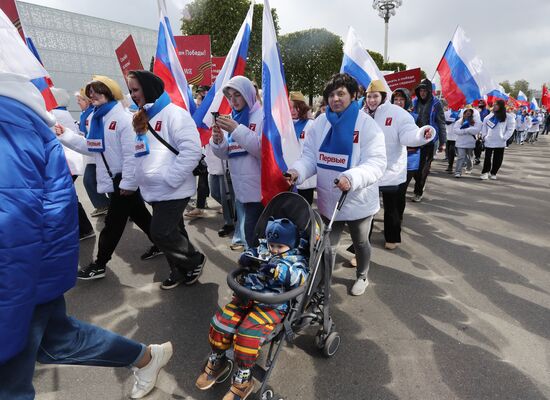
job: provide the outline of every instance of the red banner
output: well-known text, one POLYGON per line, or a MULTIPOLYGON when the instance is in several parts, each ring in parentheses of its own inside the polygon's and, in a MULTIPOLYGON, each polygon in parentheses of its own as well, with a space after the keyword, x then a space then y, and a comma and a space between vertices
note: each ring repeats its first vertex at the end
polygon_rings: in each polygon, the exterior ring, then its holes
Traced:
POLYGON ((127 74, 132 70, 142 70, 143 68, 140 58, 139 54, 136 47, 132 36, 130 35, 115 51, 116 55, 124 77, 126 79, 127 74))
POLYGON ((421 73, 420 68, 414 68, 416 69, 407 70, 385 75, 386 80, 388 85, 392 91, 398 88, 407 88, 412 94, 415 88, 420 84, 421 78, 421 73))
POLYGON ((0 8, 7 16, 13 24, 14 24, 23 40, 26 44, 24 33, 18 13, 16 5, 15 0, 0 0, 0 8))
POLYGON ((214 56, 210 59, 212 60, 211 73, 212 77, 211 81, 212 85, 214 84, 217 77, 219 73, 220 73, 224 63, 225 63, 226 57, 214 57, 214 56))
POLYGON ((542 92, 541 100, 541 104, 546 110, 550 110, 550 93, 546 85, 543 85, 542 92))
POLYGON ((209 35, 194 35, 192 36, 174 36, 175 40, 179 59, 189 84, 197 86, 211 85, 211 48, 209 35))

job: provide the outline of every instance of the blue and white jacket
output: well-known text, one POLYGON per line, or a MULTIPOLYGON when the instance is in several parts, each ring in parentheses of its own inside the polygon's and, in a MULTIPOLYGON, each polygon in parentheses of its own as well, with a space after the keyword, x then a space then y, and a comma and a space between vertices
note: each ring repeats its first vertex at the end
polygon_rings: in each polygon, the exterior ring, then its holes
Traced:
POLYGON ((44 109, 44 102, 39 92, 27 78, 16 74, 0 73, 0 147, 3 151, 0 168, 0 365, 18 354, 27 344, 29 329, 35 306, 53 301, 75 285, 79 250, 77 207, 77 198, 61 144, 50 129, 56 119, 44 109))

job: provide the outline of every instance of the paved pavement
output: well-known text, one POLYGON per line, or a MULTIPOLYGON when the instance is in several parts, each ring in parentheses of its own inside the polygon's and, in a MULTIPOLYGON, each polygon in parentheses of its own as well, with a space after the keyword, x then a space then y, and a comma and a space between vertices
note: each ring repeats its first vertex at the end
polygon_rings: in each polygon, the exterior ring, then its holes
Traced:
MULTIPOLYGON (((457 179, 443 172, 445 166, 442 160, 435 160, 423 202, 407 204, 402 245, 392 252, 383 249, 380 214, 375 221, 370 286, 364 297, 350 297, 348 292, 353 282, 354 270, 346 267, 348 238, 342 243, 333 283, 333 317, 343 339, 340 349, 333 359, 323 359, 313 345, 312 336, 300 336, 295 347, 285 347, 271 381, 278 394, 286 399, 528 399, 550 399, 550 253, 548 247, 550 236, 550 140, 546 135, 535 145, 514 146, 505 152, 504 164, 496 181, 479 181, 479 165, 472 175, 457 179)), ((218 305, 228 301, 231 293, 225 282, 227 272, 234 268, 238 254, 228 250, 228 240, 218 238, 216 232, 221 225, 220 215, 212 208, 208 217, 187 222, 190 235, 210 259, 198 285, 162 292, 157 285, 167 276, 168 268, 162 257, 143 262, 138 257, 150 245, 142 232, 130 222, 103 281, 80 282, 67 295, 69 313, 146 343, 174 342, 174 358, 159 378, 158 385, 148 399, 220 399, 228 388, 224 384, 205 393, 195 390, 194 381, 209 350, 207 339, 209 320, 218 305)), ((38 400, 108 399, 127 399, 133 379, 128 369, 38 366, 35 377, 38 400)), ((81 243, 81 264, 89 262, 97 246, 95 238, 81 243)), ((92 210, 85 194, 77 181, 84 208, 92 210)), ((95 218, 97 233, 104 222, 95 218)))

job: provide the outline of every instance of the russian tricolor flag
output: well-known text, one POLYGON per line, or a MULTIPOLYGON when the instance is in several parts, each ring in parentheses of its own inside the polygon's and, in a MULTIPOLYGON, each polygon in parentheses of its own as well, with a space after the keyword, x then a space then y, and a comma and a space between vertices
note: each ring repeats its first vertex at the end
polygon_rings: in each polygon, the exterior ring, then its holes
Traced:
POLYGON ((201 141, 203 146, 207 144, 211 136, 211 128, 213 124, 213 120, 211 112, 218 112, 221 114, 229 114, 231 111, 230 106, 223 94, 222 89, 231 78, 238 75, 244 75, 252 26, 254 5, 254 1, 252 1, 250 8, 227 56, 223 66, 214 84, 210 89, 199 107, 193 115, 196 124, 201 136, 201 141))
POLYGON ((370 55, 365 49, 359 40, 355 32, 354 28, 350 26, 344 47, 344 54, 340 72, 343 73, 347 73, 353 77, 354 77, 366 90, 372 80, 381 80, 386 87, 388 93, 392 93, 383 75, 370 55))
POLYGON ((5 13, 0 8, 0 50, 2 54, 0 58, 0 71, 22 74, 28 77, 31 81, 39 90, 43 96, 46 108, 49 111, 57 107, 57 104, 53 95, 50 90, 53 85, 48 73, 27 46, 22 40, 17 30, 5 13))
POLYGON ((487 101, 492 104, 492 102, 493 104, 496 100, 501 99, 505 101, 508 101, 510 97, 506 94, 504 88, 500 85, 499 84, 499 88, 491 91, 487 94, 487 101))
POLYGON ((532 110, 536 111, 539 110, 539 107, 535 97, 532 97, 532 99, 529 105, 529 109, 532 110))
POLYGON ((518 95, 516 101, 522 106, 529 106, 529 102, 527 96, 520 90, 518 93, 518 95))
POLYGON ((159 17, 160 21, 156 54, 153 68, 153 72, 161 78, 165 85, 165 90, 173 103, 185 109, 193 114, 196 108, 189 86, 181 65, 177 56, 177 49, 170 25, 166 10, 166 4, 165 0, 158 0, 159 17))
POLYGON ((464 30, 459 25, 455 33, 444 54, 437 68, 440 78, 443 95, 452 109, 456 109, 482 98, 484 95, 497 88, 484 66, 482 60, 477 56, 469 38, 465 34, 464 30))
POLYGON ((262 80, 264 117, 262 137, 262 152, 261 179, 262 201, 265 205, 278 193, 288 190, 288 184, 282 175, 293 162, 300 157, 300 147, 294 129, 290 108, 283 67, 277 42, 271 11, 268 0, 264 0, 262 35, 262 80))

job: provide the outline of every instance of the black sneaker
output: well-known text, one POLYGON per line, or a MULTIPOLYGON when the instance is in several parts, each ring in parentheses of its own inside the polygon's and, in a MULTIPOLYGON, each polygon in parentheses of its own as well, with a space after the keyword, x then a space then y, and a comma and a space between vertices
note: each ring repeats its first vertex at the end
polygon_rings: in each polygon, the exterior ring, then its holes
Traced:
POLYGON ((106 266, 97 265, 94 261, 86 267, 78 271, 77 278, 83 280, 87 280, 100 279, 105 277, 106 266))
POLYGON ((161 283, 160 288, 165 290, 169 290, 174 288, 178 286, 183 283, 184 283, 184 280, 177 280, 173 278, 172 274, 170 274, 170 276, 161 283))
POLYGON ((207 260, 206 256, 202 253, 202 259, 201 261, 193 270, 186 273, 183 280, 186 285, 190 285, 194 284, 198 280, 202 273, 205 264, 207 260))
POLYGON ((87 239, 92 238, 96 236, 95 231, 94 233, 93 228, 91 231, 84 233, 79 233, 79 240, 81 241, 87 239))
POLYGON ((218 231, 218 236, 221 237, 225 237, 233 233, 235 229, 234 225, 225 225, 219 230, 218 231))
POLYGON ((165 254, 155 245, 152 245, 145 253, 140 256, 141 260, 148 260, 160 255, 161 255, 165 254))

